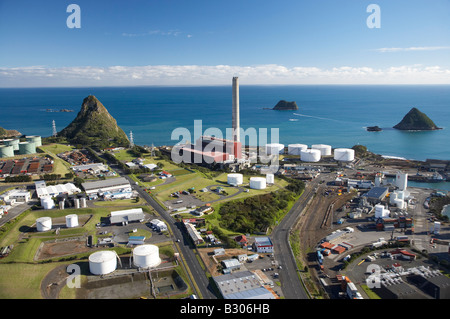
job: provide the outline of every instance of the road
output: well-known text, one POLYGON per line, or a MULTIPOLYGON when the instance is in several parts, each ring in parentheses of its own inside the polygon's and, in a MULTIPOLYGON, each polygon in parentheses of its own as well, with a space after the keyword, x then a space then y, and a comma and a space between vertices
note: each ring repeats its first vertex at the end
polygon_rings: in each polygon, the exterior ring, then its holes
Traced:
POLYGON ((314 180, 308 183, 303 194, 300 198, 294 205, 289 212, 275 228, 271 236, 272 241, 274 244, 274 254, 275 258, 283 268, 279 271, 281 284, 284 295, 286 299, 309 299, 308 295, 305 290, 300 280, 295 260, 289 244, 289 238, 290 230, 297 220, 310 199, 315 193, 318 181, 314 180))
MULTIPOLYGON (((295 223, 311 197, 315 194, 315 190, 320 180, 316 179, 308 183, 303 194, 280 223, 274 230, 271 236, 274 246, 274 252, 275 258, 283 268, 279 270, 283 293, 286 299, 309 299, 308 295, 299 279, 297 266, 289 244, 289 235, 290 229, 295 223)), ((161 207, 151 196, 140 187, 136 185, 134 181, 123 172, 117 165, 110 163, 110 166, 120 175, 128 179, 143 200, 144 199, 155 209, 171 228, 174 235, 175 239, 180 239, 179 247, 182 255, 185 259, 186 263, 199 290, 203 299, 215 299, 217 298, 211 290, 209 281, 206 276, 204 271, 200 266, 191 243, 183 234, 184 233, 179 226, 166 210, 161 207)))
MULTIPOLYGON (((174 220, 166 210, 161 207, 151 196, 140 187, 136 185, 134 181, 121 170, 117 165, 110 163, 110 167, 114 169, 119 175, 128 179, 135 190, 138 192, 140 197, 146 200, 166 222, 173 232, 174 237, 174 241, 179 240, 178 246, 180 250, 180 255, 183 256, 187 268, 189 268, 190 273, 198 288, 203 299, 217 299, 217 298, 212 291, 210 283, 198 261, 194 251, 195 248, 187 237, 187 233, 184 237, 182 229, 180 229, 181 225, 174 220)), ((193 289, 196 289, 194 285, 193 289)))

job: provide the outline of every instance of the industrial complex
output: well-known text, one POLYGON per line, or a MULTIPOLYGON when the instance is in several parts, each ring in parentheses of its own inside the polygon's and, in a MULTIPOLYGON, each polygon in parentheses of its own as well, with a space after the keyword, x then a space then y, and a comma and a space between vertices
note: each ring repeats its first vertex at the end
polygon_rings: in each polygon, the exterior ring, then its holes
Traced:
POLYGON ((30 174, 35 178, 27 183, 6 183, 0 194, 0 220, 2 227, 9 222, 18 238, 1 239, 0 264, 18 260, 34 265, 50 265, 40 284, 41 298, 58 298, 62 292, 73 298, 174 298, 235 299, 239 300, 308 298, 315 299, 448 299, 450 295, 449 269, 450 249, 448 220, 441 213, 450 202, 445 192, 410 186, 420 170, 423 176, 448 173, 448 163, 430 161, 421 163, 365 157, 354 148, 333 147, 327 144, 305 144, 300 140, 294 144, 269 143, 255 147, 241 144, 239 108, 239 78, 232 79, 232 138, 226 139, 203 135, 192 144, 159 147, 137 154, 127 148, 99 150, 94 154, 72 148, 57 155, 69 174, 51 179, 45 172, 52 172, 54 163, 49 157, 39 157, 34 154, 42 144, 40 136, 1 140, 0 163, 1 177, 30 174), (69 275, 68 269, 50 267, 54 261, 60 268, 82 264, 83 285, 81 289, 66 292, 61 284, 69 275), (227 211, 245 230, 227 228, 222 208, 230 203, 240 203, 227 211), (265 228, 255 230, 250 214, 271 222, 265 228), (167 156, 175 152, 184 159, 178 165, 167 156), (272 202, 278 204, 269 217, 263 214, 272 202), (270 165, 260 160, 264 157, 275 159, 270 165), (291 190, 299 185, 303 187, 298 194, 291 190), (253 205, 253 211, 247 213, 245 205, 253 205), (251 161, 256 152, 259 160, 251 161))

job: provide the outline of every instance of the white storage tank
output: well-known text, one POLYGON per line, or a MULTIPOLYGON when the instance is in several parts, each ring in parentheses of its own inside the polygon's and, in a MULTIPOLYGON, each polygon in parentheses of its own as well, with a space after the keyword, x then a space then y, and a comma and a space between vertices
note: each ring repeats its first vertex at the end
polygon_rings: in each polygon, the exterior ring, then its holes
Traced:
POLYGON ((250 180, 250 188, 253 189, 265 189, 266 187, 266 178, 262 177, 251 177, 250 180))
POLYGON ((42 143, 41 136, 31 135, 33 136, 26 136, 25 138, 27 142, 32 142, 34 143, 36 147, 42 146, 42 143))
POLYGON ((300 155, 300 154, 302 150, 306 150, 308 147, 307 145, 303 144, 289 144, 288 147, 288 154, 291 155, 300 155))
POLYGON ((36 153, 36 146, 34 142, 20 142, 19 145, 19 154, 23 155, 28 154, 32 154, 36 153))
POLYGON ((266 174, 266 184, 274 184, 274 174, 266 174))
POLYGON ((52 219, 49 217, 41 217, 37 219, 36 220, 36 227, 39 232, 47 231, 51 230, 52 226, 52 219))
POLYGON ((330 145, 320 144, 313 144, 311 147, 311 149, 315 149, 320 150, 321 154, 321 156, 330 156, 332 153, 332 147, 330 145))
POLYGON ((20 150, 19 149, 19 145, 20 139, 16 138, 12 139, 7 139, 3 140, 3 144, 7 146, 12 146, 14 151, 20 150))
POLYGON ((228 174, 227 177, 227 183, 231 185, 239 185, 243 184, 243 175, 238 173, 234 173, 232 174, 228 174))
POLYGON ((353 149, 345 148, 338 148, 334 150, 334 160, 339 161, 346 162, 350 162, 354 160, 355 156, 355 152, 353 149))
POLYGON ((95 275, 103 275, 108 274, 112 272, 116 269, 117 265, 117 259, 118 257, 115 251, 99 251, 94 253, 89 256, 89 268, 91 273, 95 275))
POLYGON ((74 214, 70 214, 65 216, 66 222, 66 227, 70 228, 77 227, 79 226, 78 219, 78 215, 74 214))
POLYGON ((0 145, 0 158, 13 157, 14 155, 14 150, 12 145, 0 145))
POLYGON ((159 250, 158 246, 152 245, 140 245, 133 249, 133 262, 136 267, 143 268, 149 268, 158 266, 161 262, 159 254, 159 250))
POLYGON ((49 210, 49 209, 53 209, 55 208, 55 204, 53 200, 50 196, 45 196, 40 199, 41 201, 41 205, 44 209, 49 210))
POLYGON ((75 198, 74 201, 74 206, 76 209, 80 208, 80 200, 79 198, 75 198))
POLYGON ((81 209, 82 208, 86 208, 87 206, 86 202, 86 198, 84 197, 83 196, 80 200, 81 209))
POLYGON ((321 158, 321 151, 317 149, 305 149, 307 150, 302 150, 300 156, 301 161, 308 162, 319 162, 321 158))
POLYGON ((286 147, 282 144, 276 143, 269 143, 271 144, 266 144, 266 155, 268 155, 283 154, 284 152, 284 147, 286 147))

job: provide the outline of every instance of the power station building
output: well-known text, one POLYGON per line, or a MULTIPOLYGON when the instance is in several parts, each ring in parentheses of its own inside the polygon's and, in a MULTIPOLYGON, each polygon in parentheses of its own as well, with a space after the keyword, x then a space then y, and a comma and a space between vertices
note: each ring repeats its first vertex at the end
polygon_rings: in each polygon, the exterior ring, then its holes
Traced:
POLYGON ((242 145, 240 141, 240 127, 239 104, 239 82, 237 77, 233 77, 232 86, 232 136, 231 140, 224 139, 211 136, 202 136, 196 140, 195 144, 191 144, 185 145, 180 148, 179 153, 184 163, 206 164, 223 163, 227 161, 232 161, 242 158, 242 145))
POLYGON ((240 142, 217 138, 209 136, 203 136, 198 139, 194 145, 189 145, 185 146, 180 149, 180 156, 182 156, 184 162, 199 164, 206 164, 223 163, 223 162, 242 158, 242 147, 240 142))

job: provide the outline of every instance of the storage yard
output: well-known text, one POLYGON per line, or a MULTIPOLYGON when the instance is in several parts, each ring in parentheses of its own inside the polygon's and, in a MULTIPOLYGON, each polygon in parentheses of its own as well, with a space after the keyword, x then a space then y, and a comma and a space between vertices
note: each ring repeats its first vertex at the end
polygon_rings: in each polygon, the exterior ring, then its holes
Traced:
POLYGON ((10 160, 0 161, 0 176, 2 177, 22 175, 27 174, 31 175, 35 175, 51 173, 53 170, 53 162, 49 159, 45 157, 33 157, 29 158, 23 158, 15 160, 10 160))
MULTIPOLYGON (((394 179, 377 178, 378 167, 373 169, 374 173, 368 172, 354 176, 356 170, 342 167, 335 173, 328 173, 323 166, 315 169, 322 172, 311 179, 316 186, 316 195, 294 229, 299 232, 302 249, 306 254, 305 262, 311 270, 317 286, 327 293, 329 298, 350 297, 343 288, 342 274, 347 274, 346 281, 352 280, 362 297, 369 298, 360 285, 365 283, 367 275, 359 276, 356 269, 366 269, 368 264, 377 263, 376 259, 369 253, 364 254, 355 260, 350 259, 351 255, 359 256, 361 251, 380 249, 377 258, 383 252, 392 253, 398 245, 411 245, 415 250, 426 253, 432 259, 436 257, 445 263, 450 261, 448 236, 450 235, 450 229, 447 223, 437 223, 427 212, 427 203, 435 191, 419 188, 407 187, 407 173, 393 174, 394 179), (443 244, 434 246, 431 242, 435 238, 444 238, 443 244), (352 260, 350 265, 346 267, 344 260, 352 260), (364 178, 369 178, 369 183, 364 184, 364 178)), ((425 258, 414 263, 419 266, 431 267, 438 270, 437 266, 425 258)), ((410 254, 410 248, 406 248, 403 254, 398 255, 399 260, 407 260, 418 253, 410 254)), ((395 263, 392 259, 383 266, 395 263)), ((387 297, 387 293, 379 294, 387 297)))

